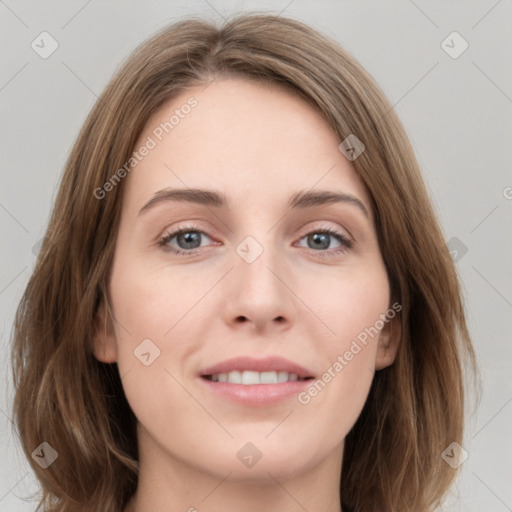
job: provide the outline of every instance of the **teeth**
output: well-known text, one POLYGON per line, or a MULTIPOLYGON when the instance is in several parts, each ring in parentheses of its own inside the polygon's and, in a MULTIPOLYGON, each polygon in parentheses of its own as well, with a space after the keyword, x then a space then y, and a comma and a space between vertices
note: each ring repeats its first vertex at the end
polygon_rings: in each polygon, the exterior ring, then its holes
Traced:
POLYGON ((268 371, 270 372, 261 372, 259 375, 259 382, 262 384, 273 384, 277 383, 277 376, 276 372, 268 371))
POLYGON ((230 372, 211 375, 211 380, 215 382, 224 382, 247 385, 262 384, 273 384, 291 381, 303 380, 304 379, 299 379, 297 374, 281 371, 277 372, 273 371, 264 372, 248 371, 232 371, 230 372))
POLYGON ((277 373, 277 382, 280 383, 285 382, 288 380, 288 376, 287 372, 283 372, 281 371, 277 373))
MULTIPOLYGON (((244 371, 241 376, 241 383, 245 385, 259 384, 260 382, 260 375, 258 372, 254 371, 244 371)), ((231 378, 230 374, 228 374, 228 382, 230 382, 231 378)))

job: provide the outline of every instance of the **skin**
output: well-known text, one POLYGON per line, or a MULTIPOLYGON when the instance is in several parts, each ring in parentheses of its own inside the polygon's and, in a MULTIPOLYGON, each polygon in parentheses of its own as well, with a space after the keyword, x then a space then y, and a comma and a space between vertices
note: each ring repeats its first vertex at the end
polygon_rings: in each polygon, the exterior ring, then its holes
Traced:
MULTIPOLYGON (((339 139, 320 114, 293 93, 282 88, 238 79, 217 79, 208 86, 192 87, 166 104, 152 116, 136 147, 140 146, 158 125, 193 96, 199 103, 128 175, 108 294, 116 322, 109 330, 98 329, 94 355, 103 362, 117 362, 126 396, 138 420, 140 471, 138 490, 125 511, 259 511, 263 510, 340 512, 339 487, 344 439, 359 415, 367 397, 374 372, 393 363, 400 338, 398 317, 391 321, 305 406, 294 397, 273 405, 258 407, 237 404, 212 394, 198 378, 199 369, 244 354, 259 358, 272 355, 284 356, 321 376, 350 346, 359 333, 376 322, 391 306, 389 283, 377 239, 370 198, 348 159, 338 150, 339 139), (213 189, 226 195, 230 206, 219 208, 180 201, 163 201, 138 214, 156 192, 167 187, 213 189), (331 190, 353 195, 365 205, 369 216, 352 203, 332 203, 292 211, 287 205, 290 196, 301 190, 331 190), (203 233, 197 254, 180 256, 164 250, 157 242, 164 236, 191 223, 203 233), (336 254, 341 243, 331 235, 319 250, 307 236, 329 227, 352 240, 352 247, 336 254), (249 235, 263 247, 263 253, 251 264, 240 257, 235 249, 249 235), (149 337, 161 354, 147 367, 133 355, 138 344, 149 337), (236 452, 250 441, 263 455, 250 469, 240 462, 236 452)), ((166 245, 186 251, 183 244, 175 238, 166 245)), ((106 317, 102 307, 99 320, 106 317)))

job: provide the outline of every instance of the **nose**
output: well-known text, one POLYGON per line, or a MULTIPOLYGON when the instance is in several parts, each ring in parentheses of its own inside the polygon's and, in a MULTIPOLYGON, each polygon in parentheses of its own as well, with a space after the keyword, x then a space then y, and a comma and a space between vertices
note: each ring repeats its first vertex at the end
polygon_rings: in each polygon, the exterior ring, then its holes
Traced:
POLYGON ((272 248, 268 243, 254 260, 245 257, 243 251, 248 248, 254 252, 257 248, 251 246, 249 241, 249 245, 240 244, 238 251, 234 256, 234 267, 230 274, 225 292, 224 321, 232 327, 254 332, 260 334, 270 334, 274 331, 281 332, 288 329, 293 325, 296 315, 296 308, 291 280, 290 271, 279 248, 272 248))

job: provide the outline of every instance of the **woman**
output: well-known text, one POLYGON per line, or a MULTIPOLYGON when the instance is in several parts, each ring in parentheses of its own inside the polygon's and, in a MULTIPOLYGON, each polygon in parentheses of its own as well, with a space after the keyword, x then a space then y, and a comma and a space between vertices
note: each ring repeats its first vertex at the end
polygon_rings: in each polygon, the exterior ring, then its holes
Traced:
POLYGON ((463 366, 474 363, 457 277, 407 137, 392 108, 368 73, 341 47, 297 20, 249 13, 230 20, 220 29, 202 20, 186 20, 167 27, 139 47, 111 80, 87 119, 70 155, 36 267, 17 312, 13 359, 16 394, 14 409, 22 445, 41 483, 45 511, 107 510, 128 512, 174 510, 428 511, 441 502, 457 473, 442 457, 443 450, 463 443, 463 366))

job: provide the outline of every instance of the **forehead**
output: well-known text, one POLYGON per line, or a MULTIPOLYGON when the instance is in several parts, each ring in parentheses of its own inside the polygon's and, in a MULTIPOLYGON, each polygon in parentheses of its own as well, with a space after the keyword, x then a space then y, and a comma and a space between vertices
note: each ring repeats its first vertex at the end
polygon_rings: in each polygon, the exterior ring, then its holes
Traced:
POLYGON ((314 188, 333 189, 357 195, 370 207, 367 193, 363 184, 350 163, 338 149, 339 138, 320 113, 312 107, 297 94, 281 86, 235 78, 217 79, 209 84, 191 87, 167 102, 149 119, 136 145, 135 150, 145 145, 151 148, 129 174, 127 200, 138 204, 158 190, 167 187, 215 188, 223 191, 228 199, 247 198, 248 193, 269 202, 286 200, 294 191, 314 188))

